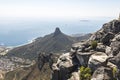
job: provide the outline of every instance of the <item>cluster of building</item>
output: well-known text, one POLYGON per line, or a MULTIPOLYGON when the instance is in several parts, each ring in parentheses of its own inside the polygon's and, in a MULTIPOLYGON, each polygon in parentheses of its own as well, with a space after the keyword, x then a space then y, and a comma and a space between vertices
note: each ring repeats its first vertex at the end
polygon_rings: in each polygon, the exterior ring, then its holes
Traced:
POLYGON ((11 60, 10 62, 10 59, 2 58, 0 58, 0 70, 5 71, 11 71, 15 69, 15 62, 14 64, 11 60))
POLYGON ((1 57, 0 60, 0 70, 3 71, 7 71, 8 72, 18 68, 26 66, 30 66, 33 62, 27 59, 24 59, 16 57, 11 57, 10 59, 6 57, 1 57))

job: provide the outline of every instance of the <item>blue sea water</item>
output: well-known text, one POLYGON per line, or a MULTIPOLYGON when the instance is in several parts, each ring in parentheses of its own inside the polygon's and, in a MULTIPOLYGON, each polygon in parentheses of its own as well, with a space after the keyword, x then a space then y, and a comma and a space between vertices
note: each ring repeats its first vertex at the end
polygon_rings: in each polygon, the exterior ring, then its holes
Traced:
POLYGON ((8 20, 0 19, 0 29, 1 27, 0 36, 0 43, 1 45, 10 46, 17 46, 23 44, 24 44, 35 38, 39 37, 43 37, 43 36, 48 34, 54 32, 55 28, 58 27, 60 28, 62 32, 69 35, 73 34, 86 33, 92 33, 100 29, 104 23, 105 23, 111 20, 111 18, 96 18, 94 19, 90 18, 92 19, 82 20, 84 19, 68 20, 43 20, 39 19, 35 20, 21 20, 23 19, 19 20, 13 19, 8 20))

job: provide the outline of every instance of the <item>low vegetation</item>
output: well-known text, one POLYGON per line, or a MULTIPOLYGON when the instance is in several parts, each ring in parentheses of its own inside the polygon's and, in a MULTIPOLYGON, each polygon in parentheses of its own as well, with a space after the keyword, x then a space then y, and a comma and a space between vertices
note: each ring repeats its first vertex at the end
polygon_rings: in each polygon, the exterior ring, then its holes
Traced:
POLYGON ((82 66, 80 68, 80 80, 90 80, 91 78, 91 69, 87 67, 88 68, 86 68, 82 66))
POLYGON ((94 40, 92 41, 91 42, 91 47, 92 49, 96 49, 96 48, 98 44, 99 43, 95 40, 94 40))
POLYGON ((115 66, 112 71, 113 73, 114 80, 118 80, 116 79, 117 75, 117 68, 115 66))

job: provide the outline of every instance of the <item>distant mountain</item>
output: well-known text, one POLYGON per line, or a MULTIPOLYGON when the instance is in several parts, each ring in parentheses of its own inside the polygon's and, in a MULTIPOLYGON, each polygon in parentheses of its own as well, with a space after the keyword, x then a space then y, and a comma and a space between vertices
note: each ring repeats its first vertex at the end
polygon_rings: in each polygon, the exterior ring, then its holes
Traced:
POLYGON ((74 37, 78 37, 86 35, 87 34, 81 33, 79 34, 73 34, 70 36, 74 37))
POLYGON ((86 34, 82 33, 80 34, 74 34, 70 35, 73 37, 77 37, 82 40, 84 40, 85 38, 85 40, 89 38, 92 34, 90 33, 86 34))
MULTIPOLYGON (((50 52, 54 53, 58 53, 65 52, 69 51, 73 43, 78 42, 84 39, 85 39, 85 38, 79 37, 72 37, 65 34, 61 32, 59 28, 56 28, 54 33, 52 33, 43 37, 40 37, 34 40, 33 42, 23 46, 17 47, 16 47, 8 52, 7 56, 15 56, 24 58, 35 59, 37 57, 37 53, 43 52, 48 53, 52 53, 50 52)), ((88 37, 86 38, 87 39, 88 39, 88 37)))
POLYGON ((84 20, 80 20, 80 22, 89 22, 91 20, 87 20, 83 19, 84 20))

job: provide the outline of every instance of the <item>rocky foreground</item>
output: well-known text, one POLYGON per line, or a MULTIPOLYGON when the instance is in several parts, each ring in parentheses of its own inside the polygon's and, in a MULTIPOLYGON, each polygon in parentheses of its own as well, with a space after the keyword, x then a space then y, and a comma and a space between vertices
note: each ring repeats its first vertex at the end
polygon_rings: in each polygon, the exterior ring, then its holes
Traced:
POLYGON ((73 45, 70 52, 60 55, 60 56, 56 62, 52 64, 52 69, 53 73, 52 74, 52 79, 50 80, 120 80, 120 20, 114 20, 108 23, 105 23, 101 29, 93 34, 88 40, 84 41, 74 44, 73 45), (83 69, 87 69, 86 71, 84 70, 83 69), (81 68, 82 66, 82 69, 81 68), (83 74, 85 75, 82 75, 83 74))

